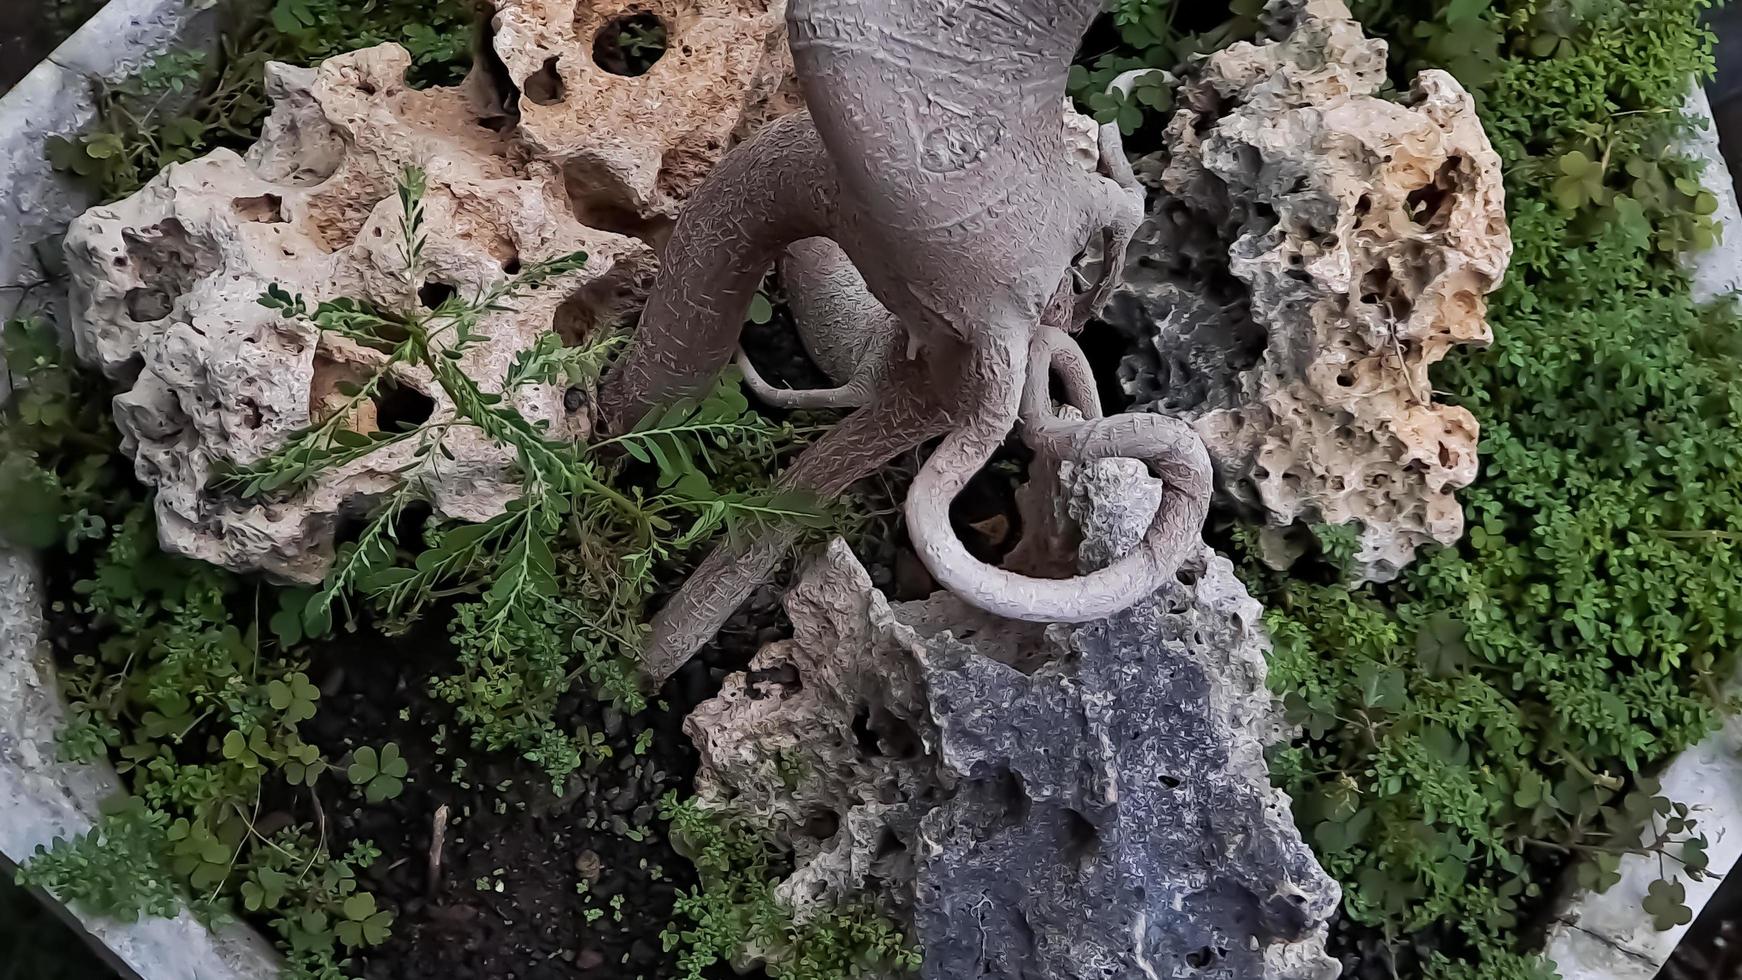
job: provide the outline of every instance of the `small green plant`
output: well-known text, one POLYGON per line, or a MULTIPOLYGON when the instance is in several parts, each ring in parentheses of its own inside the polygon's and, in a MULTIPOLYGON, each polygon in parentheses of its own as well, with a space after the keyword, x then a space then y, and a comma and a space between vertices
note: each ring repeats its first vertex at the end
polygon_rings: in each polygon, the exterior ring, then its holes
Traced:
POLYGON ((404 44, 413 57, 412 81, 420 85, 459 82, 470 64, 472 39, 480 8, 471 0, 371 0, 361 4, 345 0, 278 0, 263 11, 245 11, 237 25, 223 34, 215 52, 171 51, 146 66, 133 77, 114 84, 91 78, 98 111, 96 122, 78 137, 53 137, 47 143, 49 158, 57 168, 91 181, 105 202, 131 194, 168 165, 190 161, 216 148, 245 149, 255 138, 270 106, 264 90, 266 64, 274 61, 309 66, 334 55, 390 41, 404 44))
POLYGON ((389 741, 379 751, 369 746, 360 747, 352 754, 352 761, 347 770, 347 775, 353 785, 363 788, 367 802, 374 803, 397 798, 403 790, 405 778, 409 770, 397 744, 389 741))
MULTIPOLYGON (((22 320, 5 327, 5 355, 15 391, 0 429, 0 488, 9 501, 0 536, 13 546, 53 549, 57 571, 72 581, 56 612, 81 622, 59 676, 70 707, 61 749, 69 760, 110 759, 132 793, 114 801, 91 831, 43 849, 20 870, 20 879, 98 913, 126 918, 172 914, 180 897, 202 914, 220 921, 237 907, 264 917, 286 947, 291 978, 339 980, 346 968, 335 932, 313 923, 342 921, 342 904, 359 893, 354 874, 373 858, 366 846, 336 858, 306 822, 266 831, 257 820, 264 794, 311 784, 329 765, 300 732, 319 709, 319 695, 297 650, 300 634, 288 640, 260 613, 283 606, 283 598, 217 569, 160 553, 149 498, 134 482, 105 409, 110 400, 103 382, 77 370, 50 325, 22 320)), ((391 916, 374 918, 365 938, 382 935, 391 916)))
POLYGON ((394 917, 391 912, 378 909, 374 897, 366 893, 357 893, 346 898, 341 907, 343 919, 336 924, 336 936, 349 950, 382 944, 388 938, 394 917))
POLYGON ((1087 50, 1080 52, 1070 71, 1067 90, 1080 108, 1101 123, 1117 122, 1127 137, 1163 121, 1173 107, 1173 90, 1162 73, 1173 70, 1194 54, 1212 51, 1248 37, 1258 28, 1258 17, 1264 8, 1264 0, 1231 0, 1228 18, 1207 31, 1189 31, 1176 26, 1181 8, 1172 0, 1111 0, 1108 16, 1121 42, 1111 51, 1087 50), (1109 84, 1120 74, 1132 71, 1152 71, 1140 78, 1127 94, 1109 93, 1109 84))
POLYGON ((584 253, 540 261, 473 298, 449 297, 431 311, 412 301, 423 278, 425 174, 410 169, 399 186, 406 305, 386 310, 344 298, 314 304, 273 285, 260 302, 288 318, 306 319, 324 333, 383 355, 367 378, 339 389, 349 400, 268 457, 224 474, 222 484, 242 497, 294 496, 333 467, 344 466, 394 444, 414 447, 400 487, 377 505, 357 539, 340 547, 330 576, 307 599, 296 627, 315 637, 354 620, 353 596, 365 599, 392 630, 429 611, 431 598, 469 597, 452 608, 451 631, 461 671, 431 683, 482 749, 515 751, 544 768, 557 785, 578 767, 611 754, 602 733, 560 731, 553 718, 558 699, 584 679, 626 711, 644 707, 631 662, 641 643, 656 572, 718 535, 751 535, 774 520, 827 527, 831 516, 808 496, 743 483, 743 460, 757 461, 748 478, 763 479, 778 455, 797 442, 799 431, 753 413, 732 375, 704 397, 653 414, 630 432, 588 444, 556 440, 513 408, 506 396, 534 385, 590 385, 620 340, 611 335, 569 348, 552 332, 516 358, 503 378, 484 385, 459 370, 459 357, 481 338, 480 323, 528 291, 556 287, 585 265, 584 253), (403 514, 425 496, 421 476, 446 458, 445 439, 459 426, 475 428, 514 453, 522 495, 489 522, 427 527, 422 549, 412 554, 398 540, 403 514), (427 371, 454 405, 456 416, 391 431, 353 432, 344 423, 402 365, 427 371), (639 485, 624 478, 628 466, 640 466, 639 485))
POLYGON ((845 977, 905 974, 920 968, 920 952, 909 944, 901 929, 867 907, 845 908, 815 916, 801 926, 773 891, 783 858, 775 847, 738 822, 701 806, 698 801, 669 795, 661 802, 661 818, 669 822, 673 839, 696 866, 702 883, 679 897, 675 909, 678 920, 661 935, 666 951, 681 950, 678 962, 682 980, 700 980, 717 964, 728 963, 748 948, 766 956, 767 974, 775 980, 840 980, 845 977))

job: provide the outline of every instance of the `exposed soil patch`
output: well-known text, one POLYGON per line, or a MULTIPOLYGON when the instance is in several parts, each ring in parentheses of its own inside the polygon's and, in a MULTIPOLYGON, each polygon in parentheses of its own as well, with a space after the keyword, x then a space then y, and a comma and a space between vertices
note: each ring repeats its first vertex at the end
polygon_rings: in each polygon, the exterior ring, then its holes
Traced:
POLYGON ((93 14, 106 4, 107 0, 19 0, 0 4, 0 96, 9 90, 93 14))
POLYGON ((675 974, 674 958, 661 950, 659 935, 669 922, 676 892, 695 883, 691 865, 673 851, 657 818, 658 799, 670 790, 686 791, 696 763, 680 728, 680 705, 630 718, 590 698, 570 697, 562 713, 562 724, 604 734, 611 757, 592 761, 557 795, 542 772, 519 759, 478 753, 468 747, 447 706, 428 697, 427 678, 450 669, 453 656, 438 616, 385 650, 381 638, 364 634, 322 649, 311 672, 323 689, 322 710, 308 726, 310 739, 335 759, 356 746, 397 742, 411 768, 404 793, 388 803, 364 806, 342 779, 326 780, 322 803, 340 849, 354 839, 371 840, 384 854, 362 877, 367 888, 399 915, 390 941, 364 958, 364 975, 379 980, 446 978, 667 977, 675 974), (446 818, 438 871, 432 879, 432 837, 444 807, 446 818), (648 729, 654 733, 637 755, 636 742, 648 729))
MULTIPOLYGON (((410 635, 391 639, 366 631, 321 648, 309 673, 324 690, 319 714, 306 726, 307 736, 334 760, 359 746, 397 742, 411 769, 402 795, 384 804, 365 805, 343 778, 323 780, 322 803, 336 852, 358 839, 372 841, 384 854, 363 876, 363 884, 398 915, 391 940, 362 958, 362 973, 373 980, 616 978, 669 978, 677 975, 676 955, 663 952, 660 934, 672 920, 674 899, 696 882, 692 865, 673 850, 656 810, 666 792, 689 793, 696 768, 695 753, 680 726, 695 705, 717 693, 727 673, 743 668, 761 646, 791 633, 779 600, 796 565, 792 561, 733 616, 713 642, 673 677, 649 711, 630 717, 579 693, 564 699, 558 724, 602 734, 611 757, 588 763, 557 795, 541 770, 519 759, 470 749, 448 706, 429 697, 428 678, 450 670, 455 656, 441 615, 432 615, 410 635), (442 807, 448 812, 438 871, 431 877, 432 838, 442 807)), ((797 387, 825 383, 782 316, 747 335, 746 345, 772 376, 797 387)), ((867 561, 885 584, 895 582, 895 529, 885 524, 866 536, 867 561)), ((885 488, 878 483, 865 491, 881 503, 885 488)), ((712 976, 737 976, 722 966, 712 976)))

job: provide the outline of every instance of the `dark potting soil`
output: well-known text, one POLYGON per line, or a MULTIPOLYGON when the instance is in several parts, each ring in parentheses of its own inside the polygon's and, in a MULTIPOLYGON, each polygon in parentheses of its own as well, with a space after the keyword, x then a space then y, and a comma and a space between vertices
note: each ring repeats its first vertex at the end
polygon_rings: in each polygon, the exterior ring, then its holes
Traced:
POLYGON ((106 0, 6 0, 0 3, 0 94, 2 96, 108 1, 106 0))
POLYGON ((0 980, 109 980, 118 976, 89 946, 81 931, 76 931, 46 906, 31 891, 16 885, 11 874, 0 868, 0 980))
POLYGON ((1732 870, 1724 879, 1676 947, 1659 974, 1660 980, 1742 980, 1742 874, 1732 870))
MULTIPOLYGON (((676 954, 663 952, 660 934, 672 920, 674 898, 696 882, 692 865, 674 850, 656 813, 666 792, 690 793, 698 762, 681 721, 764 645, 791 634, 779 597, 791 580, 793 561, 737 611, 716 638, 670 680, 653 706, 639 716, 626 716, 590 697, 571 695, 560 706, 558 724, 604 734, 612 756, 575 774, 559 796, 539 769, 517 758, 470 749, 448 706, 428 696, 428 678, 451 669, 453 654, 441 615, 433 615, 411 635, 389 639, 366 631, 320 651, 311 674, 323 689, 322 710, 309 725, 308 738, 335 759, 358 746, 397 742, 410 768, 405 790, 393 801, 363 807, 342 780, 328 781, 322 800, 338 852, 357 839, 372 841, 383 854, 362 876, 365 887, 398 915, 390 940, 360 960, 369 980, 533 980, 588 977, 659 980, 677 975, 676 954), (447 828, 434 875, 431 844, 438 813, 446 807, 447 828), (633 748, 646 731, 654 733, 642 755, 633 748)), ((749 329, 744 344, 771 381, 794 387, 826 386, 781 311, 769 324, 749 329)), ((882 528, 860 548, 876 579, 895 582, 893 538, 882 528)), ((722 965, 713 976, 737 976, 722 965)))
POLYGON ((675 889, 693 884, 692 871, 665 839, 655 815, 659 796, 682 785, 694 766, 672 712, 627 718, 590 699, 570 699, 560 722, 606 733, 613 756, 577 772, 559 797, 542 772, 518 759, 473 751, 446 705, 429 698, 427 678, 450 670, 453 654, 438 616, 428 626, 396 641, 365 633, 321 649, 310 672, 323 691, 321 711, 305 727, 305 736, 334 760, 360 745, 398 744, 410 768, 404 791, 391 802, 364 806, 341 778, 323 781, 322 805, 335 852, 354 840, 370 840, 383 855, 360 875, 363 886, 398 915, 389 942, 360 958, 363 974, 375 980, 454 978, 661 977, 674 973, 657 937, 669 921, 675 889), (644 756, 633 753, 634 739, 647 727, 656 733, 644 756), (443 846, 432 849, 437 822, 445 822, 443 846), (588 923, 588 908, 605 910, 588 923))

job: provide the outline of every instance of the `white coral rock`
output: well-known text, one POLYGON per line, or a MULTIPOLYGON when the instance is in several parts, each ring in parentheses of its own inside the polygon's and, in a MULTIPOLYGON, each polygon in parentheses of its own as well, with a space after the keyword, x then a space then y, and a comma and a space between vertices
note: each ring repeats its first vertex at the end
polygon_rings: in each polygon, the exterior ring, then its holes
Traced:
MULTIPOLYGON (((411 90, 403 81, 410 57, 398 46, 387 45, 331 59, 315 71, 271 65, 268 85, 276 106, 259 143, 243 158, 225 150, 167 169, 131 198, 89 212, 74 223, 65 242, 72 278, 73 332, 79 355, 127 388, 115 401, 115 418, 140 479, 155 490, 160 539, 165 549, 239 571, 262 571, 292 581, 315 582, 331 564, 336 525, 398 485, 414 444, 410 440, 334 471, 292 499, 239 500, 212 485, 224 467, 263 459, 344 402, 339 385, 364 378, 386 358, 261 306, 260 297, 274 283, 313 302, 349 297, 391 308, 479 294, 527 265, 582 249, 590 258, 584 267, 482 319, 460 365, 488 390, 497 388, 516 354, 553 329, 574 343, 594 337, 639 305, 656 269, 655 257, 642 241, 584 226, 569 210, 560 174, 481 125, 459 89, 411 90), (405 279, 396 184, 405 167, 425 169, 428 240, 418 282, 405 279)), ((437 515, 475 521, 495 516, 518 492, 511 454, 463 426, 445 437, 453 458, 419 472, 423 492, 437 515)), ((379 396, 345 422, 358 431, 453 418, 453 405, 423 371, 398 365, 379 396)), ((513 406, 560 437, 584 438, 591 428, 584 400, 542 384, 512 394, 513 406)))
POLYGON ((613 226, 655 236, 733 143, 772 118, 801 106, 786 40, 783 0, 636 0, 498 0, 492 46, 516 89, 520 136, 542 157, 563 165, 577 209, 613 226), (621 41, 626 30, 649 42, 663 34, 663 40, 634 55, 652 64, 627 63, 621 41))

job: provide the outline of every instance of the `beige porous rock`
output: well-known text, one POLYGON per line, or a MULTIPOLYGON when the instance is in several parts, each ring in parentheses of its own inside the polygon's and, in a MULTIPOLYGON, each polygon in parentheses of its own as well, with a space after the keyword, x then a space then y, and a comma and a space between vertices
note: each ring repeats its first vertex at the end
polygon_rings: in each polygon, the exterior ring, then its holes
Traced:
POLYGON ((1463 534, 1462 509, 1454 494, 1477 476, 1478 423, 1468 410, 1434 401, 1429 369, 1455 347, 1490 343, 1485 296, 1499 284, 1511 255, 1499 164, 1467 92, 1445 71, 1424 71, 1399 101, 1380 98, 1386 63, 1384 42, 1367 39, 1340 0, 1296 0, 1291 30, 1279 40, 1232 46, 1196 66, 1178 94, 1181 109, 1166 128, 1165 150, 1140 168, 1155 191, 1153 211, 1131 251, 1127 286, 1108 316, 1140 342, 1121 370, 1127 388, 1143 406, 1190 418, 1216 458, 1222 490, 1279 528, 1298 523, 1359 524, 1358 573, 1368 580, 1389 580, 1428 542, 1453 543, 1463 534))
POLYGON ((563 166, 576 211, 601 225, 656 235, 733 144, 775 117, 801 107, 786 41, 783 0, 498 0, 492 45, 518 94, 519 135, 541 156, 563 166), (644 64, 661 44, 664 50, 649 64, 644 64), (651 45, 636 51, 637 40, 651 45))
MULTIPOLYGON (((418 440, 408 439, 330 472, 296 496, 243 501, 213 484, 228 466, 260 460, 349 404, 351 386, 371 377, 387 357, 261 305, 262 294, 275 283, 313 303, 345 297, 393 310, 478 296, 534 263, 582 250, 587 264, 481 318, 459 363, 485 390, 498 390, 515 356, 553 330, 571 344, 593 340, 639 306, 656 270, 656 259, 641 241, 584 226, 569 211, 560 173, 482 125, 459 89, 411 90, 403 83, 409 55, 394 44, 333 58, 315 71, 272 65, 267 79, 275 106, 262 138, 244 158, 226 150, 168 169, 127 200, 92 210, 72 224, 65 244, 72 277, 73 332, 79 354, 127 389, 115 399, 115 418, 140 479, 155 490, 160 539, 165 549, 239 571, 261 571, 291 581, 316 582, 331 564, 335 526, 411 478, 439 516, 478 521, 497 515, 518 492, 512 456, 470 427, 448 429, 444 443, 450 454, 406 473, 418 440), (416 279, 408 278, 397 184, 408 166, 427 172, 426 239, 416 279)), ((424 370, 397 363, 374 395, 349 410, 343 426, 362 433, 454 418, 452 403, 424 370)), ((590 433, 590 393, 535 383, 510 392, 507 402, 559 438, 582 439, 590 433)))

